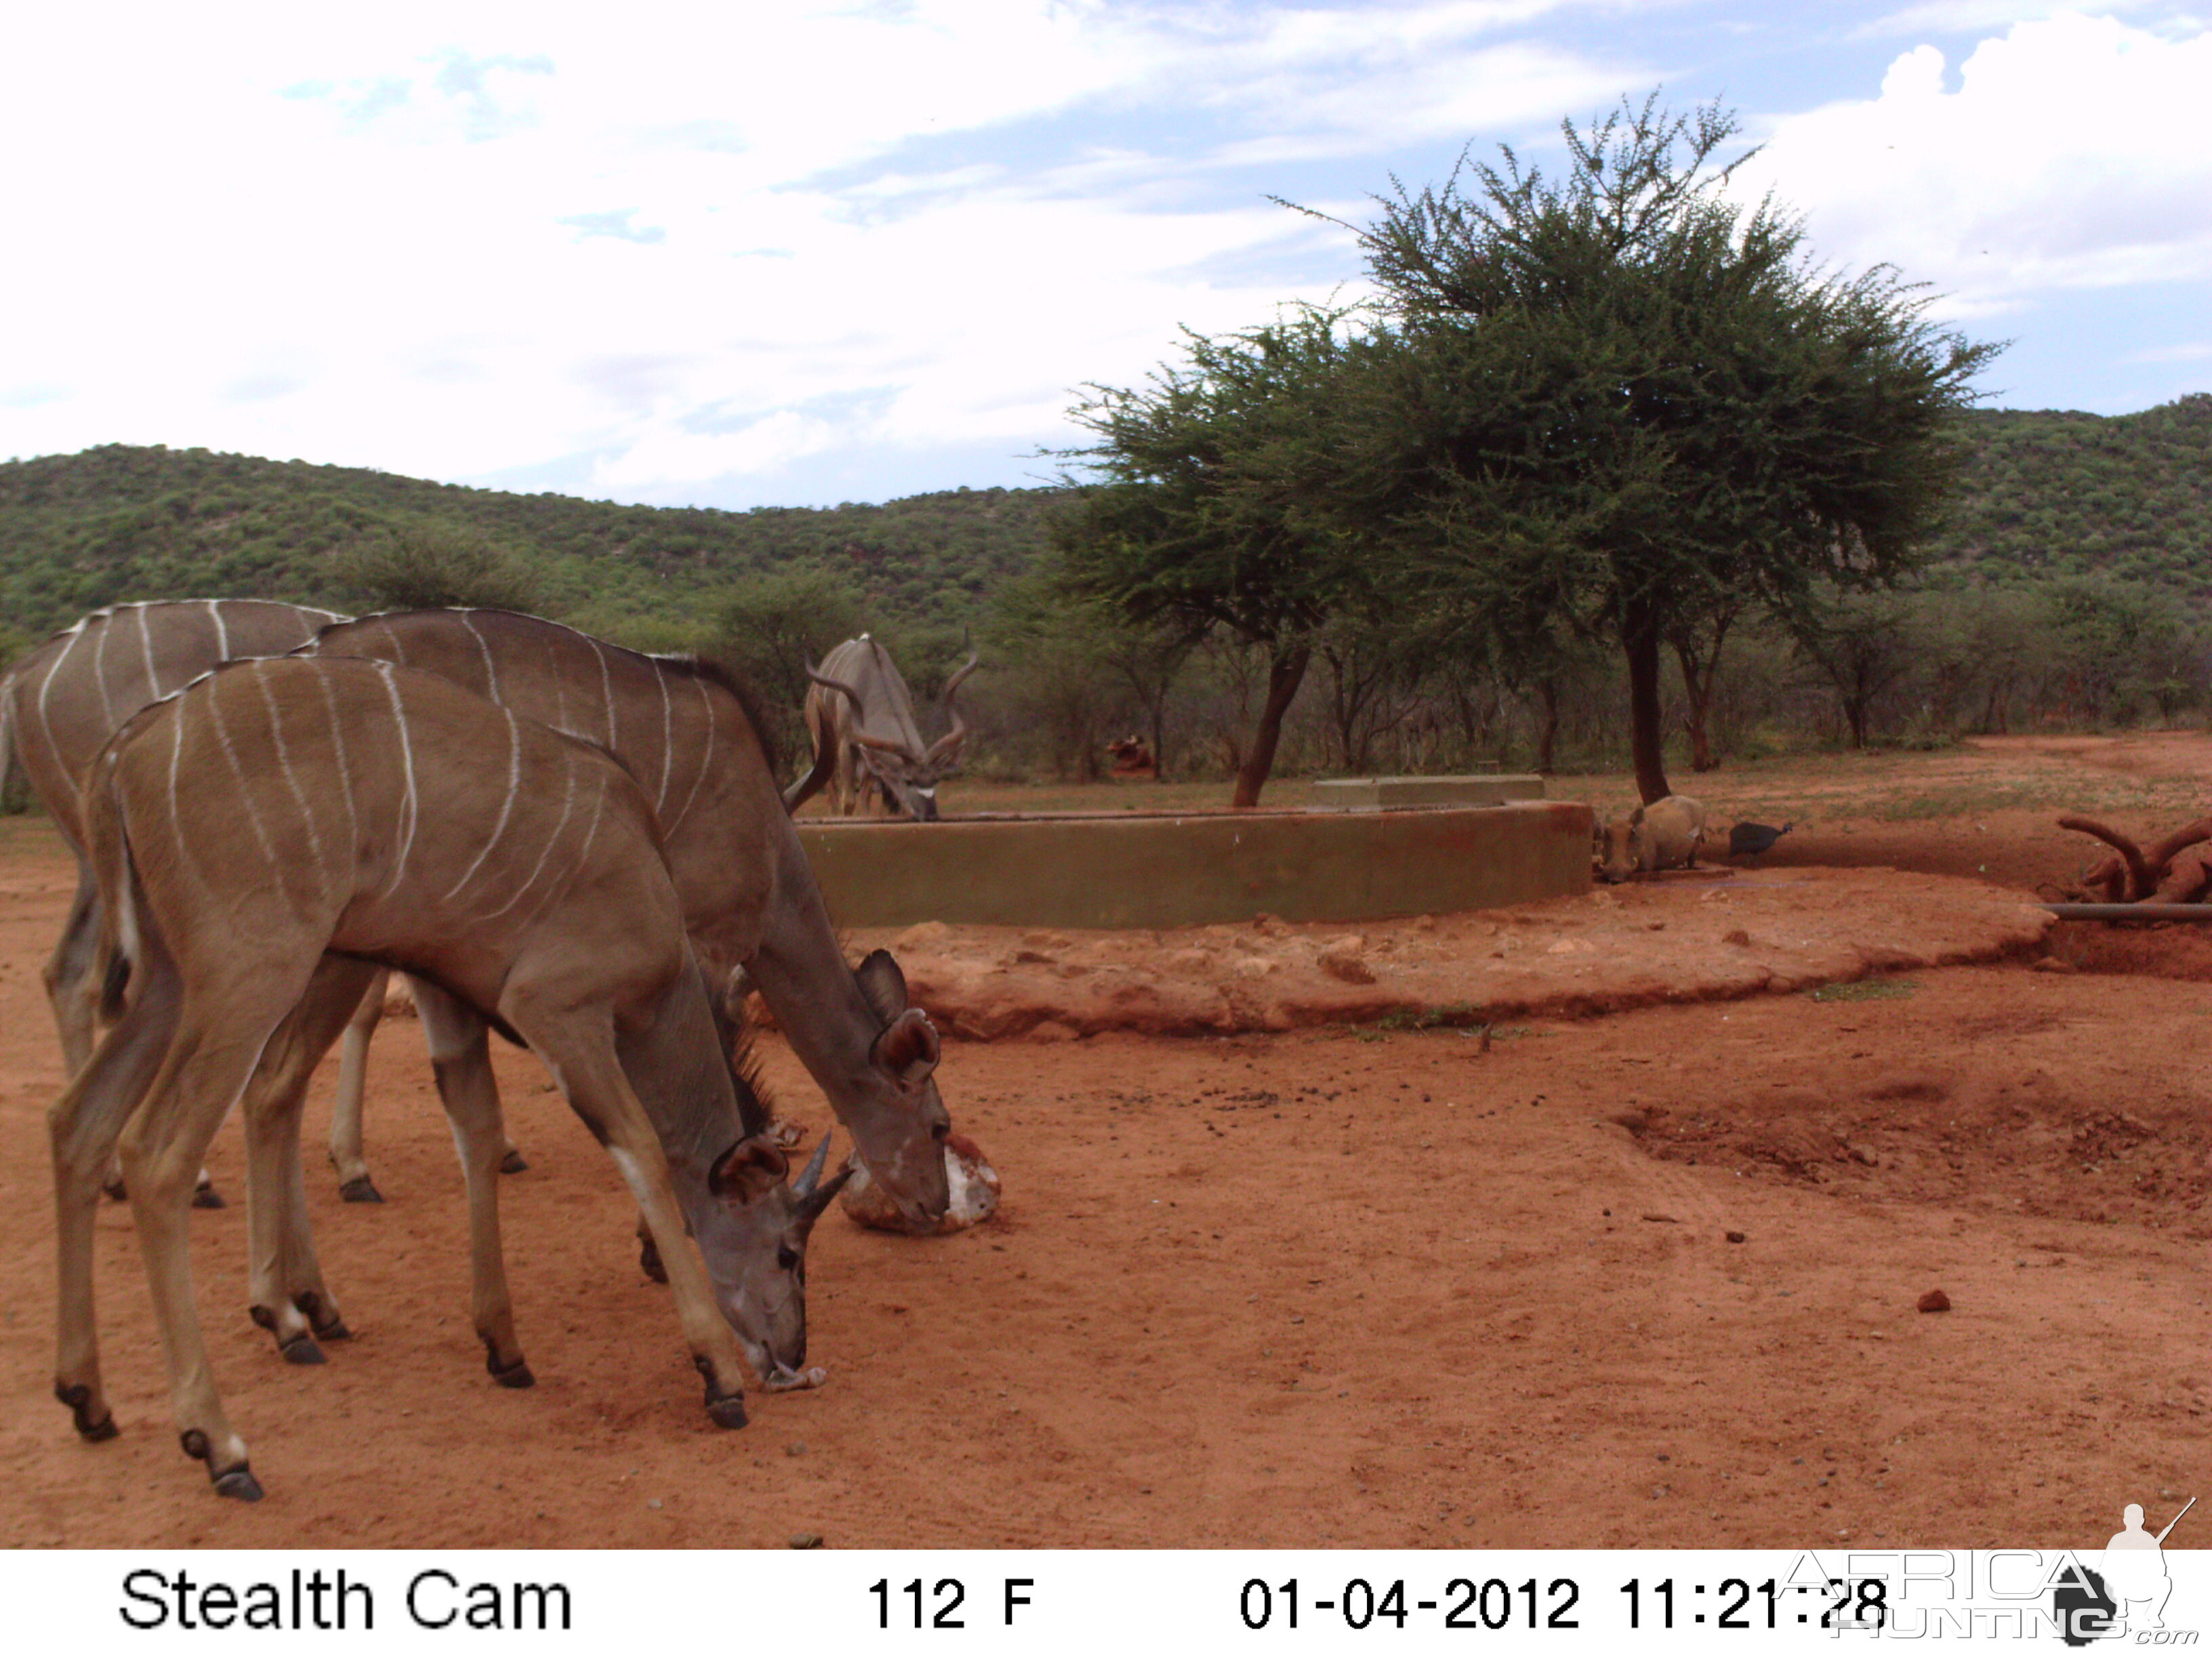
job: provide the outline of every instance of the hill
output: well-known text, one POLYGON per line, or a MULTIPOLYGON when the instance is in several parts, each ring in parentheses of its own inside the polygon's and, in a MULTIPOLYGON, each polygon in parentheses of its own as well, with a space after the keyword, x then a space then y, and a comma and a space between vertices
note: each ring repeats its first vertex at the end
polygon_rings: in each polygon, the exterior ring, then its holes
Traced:
POLYGON ((0 617, 34 636, 99 605, 133 599, 212 593, 340 604, 347 598, 332 563, 340 555, 412 528, 462 526, 514 549, 569 614, 611 633, 655 633, 696 617, 698 600, 735 577, 811 556, 846 568, 854 583, 890 616, 954 622, 969 617, 991 586, 1032 563, 1042 546, 1041 515, 1052 489, 959 489, 873 505, 729 511, 628 507, 555 495, 522 495, 442 484, 362 469, 186 450, 111 445, 73 454, 0 464, 0 617))
POLYGON ((2075 412, 1977 410, 1966 416, 1975 448, 1954 503, 1951 531, 1929 549, 1936 561, 1994 581, 2096 574, 2179 586, 2196 597, 2212 592, 2212 394, 2199 393, 2136 414, 2109 417, 2075 412))
MULTIPOLYGON (((890 623, 966 623, 994 587, 1038 562, 1052 489, 952 489, 871 505, 728 511, 635 507, 442 484, 368 470, 186 450, 117 446, 0 465, 0 620, 33 637, 99 605, 131 599, 214 592, 344 604, 339 556, 414 528, 463 527, 512 548, 562 610, 583 626, 650 643, 680 638, 706 599, 732 579, 811 556, 843 572, 890 623)), ((2110 417, 2063 411, 1974 411, 1966 417, 1973 444, 1948 531, 1928 550, 1942 572, 2002 585, 2093 573, 2156 583, 2201 599, 2212 592, 2212 394, 2197 394, 2138 414, 2110 417)))

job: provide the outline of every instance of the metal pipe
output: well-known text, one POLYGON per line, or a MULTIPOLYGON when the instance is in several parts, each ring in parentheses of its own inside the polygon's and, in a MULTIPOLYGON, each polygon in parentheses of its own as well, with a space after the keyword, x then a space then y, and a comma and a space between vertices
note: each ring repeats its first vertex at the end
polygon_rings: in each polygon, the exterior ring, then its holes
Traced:
POLYGON ((2040 907, 2062 921, 2166 921, 2204 923, 2212 921, 2212 904, 2198 903, 2143 902, 2136 903, 2046 903, 2040 907))

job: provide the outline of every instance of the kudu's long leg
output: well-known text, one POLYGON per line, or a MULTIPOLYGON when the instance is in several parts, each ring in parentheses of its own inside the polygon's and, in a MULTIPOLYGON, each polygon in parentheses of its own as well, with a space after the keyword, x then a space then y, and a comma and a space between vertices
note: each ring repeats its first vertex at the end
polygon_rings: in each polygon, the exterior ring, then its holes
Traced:
MULTIPOLYGON (((390 973, 380 971, 361 1000, 344 1033, 339 1079, 330 1130, 330 1158, 339 1176, 341 1196, 349 1202, 383 1202, 366 1163, 362 1118, 368 1045, 382 1018, 390 973)), ((501 1128, 499 1169, 512 1175, 527 1170, 527 1163, 501 1128)), ((418 1007, 422 987, 415 984, 418 1007)))
POLYGON ((300 1004, 270 1036, 242 1103, 249 1158, 249 1235, 252 1317, 271 1334, 285 1359, 295 1364, 319 1364, 324 1357, 315 1338, 339 1340, 349 1334, 322 1274, 313 1243, 301 1157, 301 1123, 311 1074, 363 1000, 363 987, 383 971, 356 959, 325 955, 319 963, 300 1004))
MULTIPOLYGON (((99 1036, 99 1004, 102 988, 95 981, 94 963, 98 927, 98 890, 89 865, 80 858, 78 886, 59 939, 41 974, 61 1042, 67 1074, 74 1079, 88 1062, 99 1036)), ((118 1201, 126 1195, 120 1166, 112 1157, 100 1174, 100 1187, 118 1201)), ((193 1203, 201 1207, 224 1207, 205 1169, 198 1171, 193 1203)))
POLYGON ((499 1216, 499 1179, 506 1144, 501 1127, 501 1105, 489 1056, 488 1024, 478 1012, 432 985, 417 981, 415 993, 443 1105, 452 1127, 466 1184, 470 1219, 472 1314, 477 1331, 485 1346, 487 1370, 503 1387, 525 1388, 535 1382, 520 1352, 504 1263, 499 1216))
POLYGON ((379 969, 359 1000, 343 1032, 340 1071, 329 1132, 329 1155, 339 1178, 341 1196, 348 1202, 382 1203, 366 1164, 362 1133, 362 1109, 368 1046, 382 1016, 390 976, 388 970, 379 969))
POLYGON ((579 1030, 574 1015, 549 1008, 550 1018, 534 1019, 512 991, 504 1012, 549 1067, 567 1099, 605 1146, 639 1206, 659 1250, 695 1364, 705 1379, 708 1412, 718 1426, 740 1428, 747 1420, 743 1401, 744 1358, 732 1329, 719 1311, 701 1259, 690 1240, 672 1187, 667 1161, 651 1121, 621 1070, 607 1030, 579 1030))
POLYGON ((147 1099, 125 1126, 119 1145, 136 1227, 168 1364, 176 1422, 186 1455, 204 1461, 218 1494, 251 1500, 263 1495, 248 1467, 246 1444, 231 1427, 214 1383, 192 1291, 186 1239, 194 1171, 222 1119, 246 1090, 270 1038, 301 1000, 307 975, 264 973, 223 985, 197 981, 185 997, 177 1031, 147 1099))
POLYGON ((94 957, 96 943, 97 888, 88 864, 79 860, 78 884, 60 937, 41 974, 62 1045, 67 1074, 73 1079, 82 1071, 92 1054, 98 1034, 98 986, 94 983, 94 957))
POLYGON ((173 1038, 179 1012, 179 981, 167 961, 153 957, 142 965, 146 976, 135 1003, 73 1077, 48 1114, 57 1201, 58 1320, 55 1395, 71 1409, 78 1431, 89 1440, 105 1440, 115 1433, 100 1373, 94 1280, 94 1230, 102 1180, 123 1127, 149 1091, 173 1038))

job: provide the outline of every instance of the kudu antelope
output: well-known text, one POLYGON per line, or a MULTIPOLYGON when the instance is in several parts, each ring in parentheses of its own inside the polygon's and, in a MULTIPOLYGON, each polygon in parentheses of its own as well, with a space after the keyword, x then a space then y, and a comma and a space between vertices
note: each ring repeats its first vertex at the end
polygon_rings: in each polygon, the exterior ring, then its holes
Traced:
MULTIPOLYGON (((80 783, 84 772, 119 726, 148 703, 168 695, 234 656, 280 656, 340 617, 327 611, 265 600, 208 599, 122 605, 94 611, 54 635, 15 664, 0 690, 0 778, 12 752, 24 769, 27 782, 78 862, 78 886, 60 939, 44 969, 44 981, 70 1074, 82 1068, 95 1041, 98 989, 89 969, 97 923, 97 890, 88 860, 80 783)), ((222 1203, 202 1172, 195 1202, 213 1208, 222 1203)))
MULTIPOLYGON (((803 848, 777 793, 769 754, 742 696, 716 670, 688 659, 651 657, 604 642, 557 623, 506 611, 448 610, 388 614, 331 625, 301 651, 302 655, 372 657, 435 673, 529 718, 604 746, 641 781, 659 817, 687 930, 714 986, 725 996, 746 982, 759 992, 800 1061, 820 1085, 875 1182, 926 1232, 944 1215, 949 1195, 941 1143, 951 1127, 932 1074, 940 1054, 935 1032, 921 1012, 908 1006, 903 977, 889 953, 878 951, 857 971, 848 965, 803 848)), ((332 1128, 333 1154, 347 1178, 364 1177, 356 1097, 342 1096, 332 1128)))
MULTIPOLYGON (((378 662, 289 658, 238 663, 132 716, 96 761, 83 789, 87 837, 103 903, 96 954, 111 1029, 50 1112, 59 1222, 60 1317, 56 1391, 88 1440, 115 1432, 100 1379, 93 1304, 92 1224, 100 1169, 118 1149, 165 1347, 181 1443, 226 1497, 261 1494, 210 1377, 185 1249, 191 1175, 220 1120, 243 1097, 257 1165, 289 1141, 289 1169, 256 1168, 252 1270, 257 1317, 277 1330, 334 1308, 309 1288, 263 1194, 279 1185, 298 1201, 297 1086, 346 1018, 374 963, 404 969, 418 981, 434 1054, 448 1034, 480 1051, 483 1024, 495 1021, 531 1047, 611 1158, 653 1230, 714 1422, 739 1427, 747 1356, 771 1384, 804 1382, 804 1251, 809 1231, 840 1182, 820 1181, 827 1142, 796 1190, 783 1185, 784 1155, 743 1121, 732 1067, 665 863, 651 793, 612 757, 429 676, 378 662)), ((496 1097, 441 1052, 440 1084, 467 1173, 477 1325, 495 1378, 527 1383, 498 1243, 496 1097)))
POLYGON ((935 743, 925 746, 914 715, 911 694, 890 653, 866 633, 830 650, 818 668, 807 669, 811 682, 803 713, 817 752, 811 772, 786 793, 791 811, 828 783, 837 814, 849 817, 863 809, 871 789, 878 793, 890 811, 903 811, 917 822, 937 821, 936 786, 952 769, 969 730, 954 703, 955 692, 979 664, 975 654, 947 681, 944 699, 951 729, 935 743))
MULTIPOLYGON (((199 599, 128 604, 94 611, 22 658, 0 688, 0 779, 11 750, 20 757, 31 787, 77 860, 77 894, 43 976, 70 1073, 82 1067, 96 1036, 94 1012, 99 990, 89 969, 97 923, 97 893, 86 853, 80 785, 94 760, 120 725, 143 708, 233 659, 283 655, 313 638, 319 629, 348 619, 324 609, 253 599, 199 599)), ((333 1119, 332 1159, 349 1201, 381 1201, 360 1158, 358 1127, 366 1076, 367 1041, 382 1009, 387 975, 378 975, 345 1035, 333 1119)), ((222 1202, 202 1170, 194 1202, 219 1208, 222 1202)), ((527 1167, 509 1143, 501 1164, 509 1173, 527 1167)), ((106 1186, 120 1198, 120 1170, 111 1170, 106 1186)))

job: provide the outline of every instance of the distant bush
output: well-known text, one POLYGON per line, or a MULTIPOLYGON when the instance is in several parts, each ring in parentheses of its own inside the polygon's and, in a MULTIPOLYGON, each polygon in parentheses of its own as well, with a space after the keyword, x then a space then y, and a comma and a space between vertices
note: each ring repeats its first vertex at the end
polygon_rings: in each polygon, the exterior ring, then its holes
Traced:
POLYGON ((331 583, 354 609, 366 611, 413 610, 447 607, 496 608, 546 615, 548 599, 546 584, 523 556, 479 532, 462 526, 410 526, 387 538, 357 542, 330 562, 331 583))

